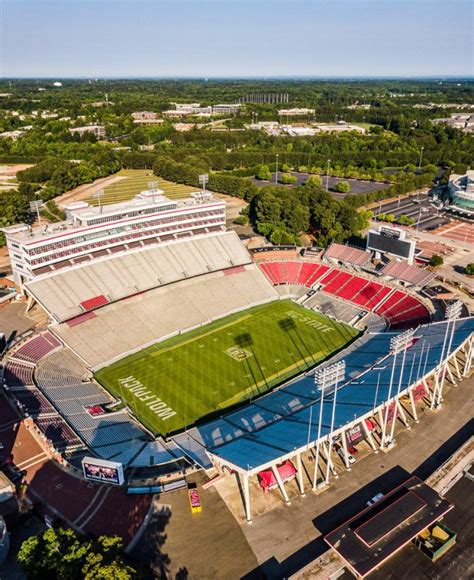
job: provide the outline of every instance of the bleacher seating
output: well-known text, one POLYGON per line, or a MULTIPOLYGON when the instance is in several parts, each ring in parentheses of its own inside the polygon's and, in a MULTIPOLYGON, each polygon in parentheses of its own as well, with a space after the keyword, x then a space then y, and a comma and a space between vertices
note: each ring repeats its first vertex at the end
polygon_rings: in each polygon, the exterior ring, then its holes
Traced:
POLYGON ((419 267, 415 265, 410 265, 405 262, 390 261, 382 270, 381 274, 388 277, 401 280, 413 285, 423 288, 436 277, 436 274, 428 270, 419 267))
POLYGON ((33 377, 34 371, 34 366, 18 362, 8 360, 5 366, 4 376, 5 384, 10 387, 26 385, 34 385, 33 377))
POLYGON ((42 422, 38 425, 58 449, 63 450, 69 447, 73 441, 79 441, 71 431, 70 426, 96 454, 105 459, 112 459, 134 467, 154 465, 170 462, 177 458, 169 452, 163 442, 151 440, 149 435, 133 420, 125 410, 106 412, 102 415, 92 416, 88 411, 89 407, 110 405, 115 400, 95 382, 83 382, 83 378, 88 374, 82 362, 68 349, 62 349, 40 362, 36 370, 35 377, 38 386, 48 399, 42 397, 43 406, 39 416, 43 418, 46 402, 54 412, 56 408, 66 420, 70 427, 65 430, 61 417, 53 417, 54 421, 42 422), (54 409, 48 402, 53 401, 54 409))
MULTIPOLYGON (((343 308, 336 307, 334 302, 331 307, 321 298, 321 304, 327 305, 329 315, 336 316, 341 320, 348 321, 355 316, 358 308, 373 312, 382 317, 393 327, 398 327, 404 325, 409 321, 414 325, 429 322, 430 314, 426 307, 417 299, 409 295, 405 291, 397 290, 365 277, 342 270, 313 262, 289 260, 283 261, 260 262, 259 266, 271 282, 276 286, 285 284, 289 287, 296 285, 311 287, 317 282, 323 294, 333 296, 352 304, 357 308, 351 311, 345 317, 341 312, 343 308)), ((339 245, 338 252, 342 251, 340 248, 353 249, 339 245)))
POLYGON ((71 269, 58 271, 48 277, 32 280, 26 284, 27 290, 58 322, 76 317, 87 311, 141 292, 189 278, 250 263, 251 258, 234 232, 224 232, 215 235, 177 241, 157 246, 143 248, 123 254, 109 255, 100 260, 92 260, 71 269))
POLYGON ((93 368, 124 356, 129 353, 164 338, 195 326, 226 315, 230 312, 273 300, 279 296, 256 265, 250 264, 242 271, 226 276, 222 271, 184 280, 171 285, 162 286, 141 294, 105 306, 95 311, 95 317, 73 327, 65 323, 53 326, 54 331, 84 360, 93 368))
POLYGON ((283 262, 279 261, 273 261, 271 262, 260 262, 260 267, 272 284, 276 285, 283 284, 288 284, 304 286, 309 288, 330 269, 329 266, 321 264, 309 262, 305 262, 287 261, 283 262))
POLYGON ((16 359, 27 361, 32 363, 36 363, 42 358, 54 350, 61 346, 61 344, 56 337, 49 332, 45 332, 45 333, 38 335, 31 339, 29 339, 16 350, 14 351, 13 356, 16 359))
POLYGON ((70 450, 82 446, 82 442, 63 419, 59 417, 40 417, 36 419, 36 424, 46 439, 50 442, 53 447, 59 451, 70 450))
POLYGON ((55 409, 42 393, 35 387, 28 387, 30 388, 15 389, 12 393, 14 397, 18 402, 24 413, 34 418, 42 416, 47 416, 58 415, 55 409))
POLYGON ((359 266, 365 265, 369 260, 371 256, 371 253, 361 249, 337 243, 332 243, 327 249, 324 254, 324 257, 328 259, 335 260, 348 264, 359 266))

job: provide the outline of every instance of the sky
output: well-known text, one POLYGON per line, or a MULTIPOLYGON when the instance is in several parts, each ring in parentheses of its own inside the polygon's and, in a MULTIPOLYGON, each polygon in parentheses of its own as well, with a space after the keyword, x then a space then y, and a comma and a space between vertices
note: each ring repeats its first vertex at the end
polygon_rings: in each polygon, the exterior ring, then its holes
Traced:
POLYGON ((186 76, 209 77, 271 76, 464 76, 473 74, 473 22, 474 2, 465 0, 0 0, 0 77, 101 77, 186 76))

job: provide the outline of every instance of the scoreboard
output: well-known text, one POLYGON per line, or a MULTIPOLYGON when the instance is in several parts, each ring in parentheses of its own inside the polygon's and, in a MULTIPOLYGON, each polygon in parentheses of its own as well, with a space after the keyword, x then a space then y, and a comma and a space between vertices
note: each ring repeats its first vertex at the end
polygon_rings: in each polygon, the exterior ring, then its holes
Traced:
POLYGON ((415 240, 408 239, 404 230, 393 227, 393 228, 382 226, 378 231, 369 229, 367 243, 367 249, 382 254, 389 254, 408 261, 412 265, 415 252, 416 244, 415 240))

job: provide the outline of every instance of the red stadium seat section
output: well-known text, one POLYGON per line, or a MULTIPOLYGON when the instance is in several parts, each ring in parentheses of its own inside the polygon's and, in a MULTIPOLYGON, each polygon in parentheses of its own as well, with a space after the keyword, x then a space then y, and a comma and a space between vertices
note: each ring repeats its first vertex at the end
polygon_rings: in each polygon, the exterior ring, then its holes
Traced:
POLYGON ((109 300, 103 295, 99 295, 94 297, 93 297, 82 302, 81 301, 81 305, 85 311, 93 310, 101 306, 108 304, 109 300))
POLYGON ((412 325, 430 322, 430 313, 421 301, 401 290, 391 288, 373 280, 325 265, 311 262, 302 262, 290 260, 268 262, 262 261, 259 266, 273 285, 286 284, 299 285, 311 288, 317 281, 321 286, 322 292, 347 301, 366 310, 374 312, 385 319, 393 327, 401 327, 408 324, 412 325))
POLYGON ((325 274, 330 270, 330 266, 308 262, 284 261, 274 261, 272 262, 264 262, 258 263, 261 269, 273 285, 286 284, 305 286, 310 288, 325 274))

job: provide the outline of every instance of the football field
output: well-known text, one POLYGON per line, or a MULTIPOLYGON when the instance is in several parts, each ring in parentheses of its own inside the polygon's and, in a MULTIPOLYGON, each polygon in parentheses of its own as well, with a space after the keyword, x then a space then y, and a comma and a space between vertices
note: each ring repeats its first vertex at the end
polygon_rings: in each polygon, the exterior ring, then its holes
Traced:
POLYGON ((255 307, 226 317, 205 326, 161 342, 98 371, 95 376, 100 383, 117 397, 126 402, 140 421, 155 433, 166 434, 192 425, 199 419, 264 393, 286 380, 307 370, 344 346, 358 335, 358 331, 346 325, 304 308, 288 300, 283 300, 255 307))

